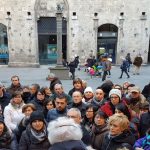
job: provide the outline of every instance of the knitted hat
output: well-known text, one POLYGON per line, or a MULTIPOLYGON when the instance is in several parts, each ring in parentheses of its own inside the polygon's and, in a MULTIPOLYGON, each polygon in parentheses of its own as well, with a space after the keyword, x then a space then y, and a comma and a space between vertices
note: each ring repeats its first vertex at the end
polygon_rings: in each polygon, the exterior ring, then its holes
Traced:
POLYGON ((84 91, 84 93, 88 92, 92 92, 93 94, 93 91, 91 87, 87 87, 84 91))
POLYGON ((44 114, 40 111, 33 111, 31 114, 30 119, 30 123, 31 123, 36 120, 40 120, 44 122, 45 122, 44 118, 44 114))
POLYGON ((109 97, 113 94, 114 94, 118 95, 121 100, 121 91, 118 89, 112 89, 109 93, 109 97))

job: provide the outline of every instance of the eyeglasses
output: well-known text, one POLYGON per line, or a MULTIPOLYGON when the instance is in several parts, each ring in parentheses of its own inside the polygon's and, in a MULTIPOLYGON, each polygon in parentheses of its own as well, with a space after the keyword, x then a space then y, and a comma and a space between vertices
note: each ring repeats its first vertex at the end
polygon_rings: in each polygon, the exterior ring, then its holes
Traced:
POLYGON ((117 97, 110 97, 110 99, 116 99, 120 97, 115 96, 117 97))
POLYGON ((19 81, 17 80, 11 80, 14 81, 19 81))

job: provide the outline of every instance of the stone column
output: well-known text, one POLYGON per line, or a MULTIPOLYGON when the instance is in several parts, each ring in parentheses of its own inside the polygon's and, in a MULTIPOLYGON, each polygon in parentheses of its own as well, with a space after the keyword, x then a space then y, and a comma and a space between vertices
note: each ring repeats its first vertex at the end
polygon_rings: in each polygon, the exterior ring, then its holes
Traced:
POLYGON ((63 16, 62 9, 63 9, 59 3, 57 6, 56 18, 57 24, 57 62, 56 67, 52 68, 53 67, 48 68, 50 69, 50 73, 54 73, 56 77, 58 77, 60 79, 69 79, 69 69, 63 66, 62 61, 62 14, 63 16))
POLYGON ((63 13, 62 15, 62 10, 58 5, 57 8, 58 6, 56 15, 57 27, 57 66, 63 66, 62 63, 62 17, 63 13))

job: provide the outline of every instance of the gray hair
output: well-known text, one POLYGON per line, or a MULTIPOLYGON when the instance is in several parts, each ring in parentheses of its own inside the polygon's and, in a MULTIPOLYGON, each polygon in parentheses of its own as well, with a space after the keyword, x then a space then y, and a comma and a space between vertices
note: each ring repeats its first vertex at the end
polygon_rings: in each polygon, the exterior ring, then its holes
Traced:
POLYGON ((70 109, 69 109, 67 113, 72 112, 72 111, 77 113, 77 114, 81 119, 81 113, 79 109, 77 108, 72 108, 70 109))
POLYGON ((62 84, 58 83, 54 85, 54 88, 59 87, 61 87, 63 90, 63 88, 62 84))
POLYGON ((73 119, 72 119, 65 117, 59 117, 59 118, 55 120, 50 122, 47 129, 48 131, 48 138, 50 143, 53 144, 60 142, 74 140, 81 140, 82 136, 82 131, 79 124, 76 124, 73 119))

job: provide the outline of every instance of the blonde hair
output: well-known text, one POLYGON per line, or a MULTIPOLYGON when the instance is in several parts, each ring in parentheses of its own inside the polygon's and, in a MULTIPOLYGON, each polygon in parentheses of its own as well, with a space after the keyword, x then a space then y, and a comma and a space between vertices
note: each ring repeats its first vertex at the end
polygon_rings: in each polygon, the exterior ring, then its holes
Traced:
POLYGON ((110 115, 108 122, 109 128, 111 124, 111 123, 116 122, 118 122, 120 126, 120 127, 123 131, 128 129, 129 125, 129 121, 126 115, 120 114, 115 114, 111 116, 110 115))

